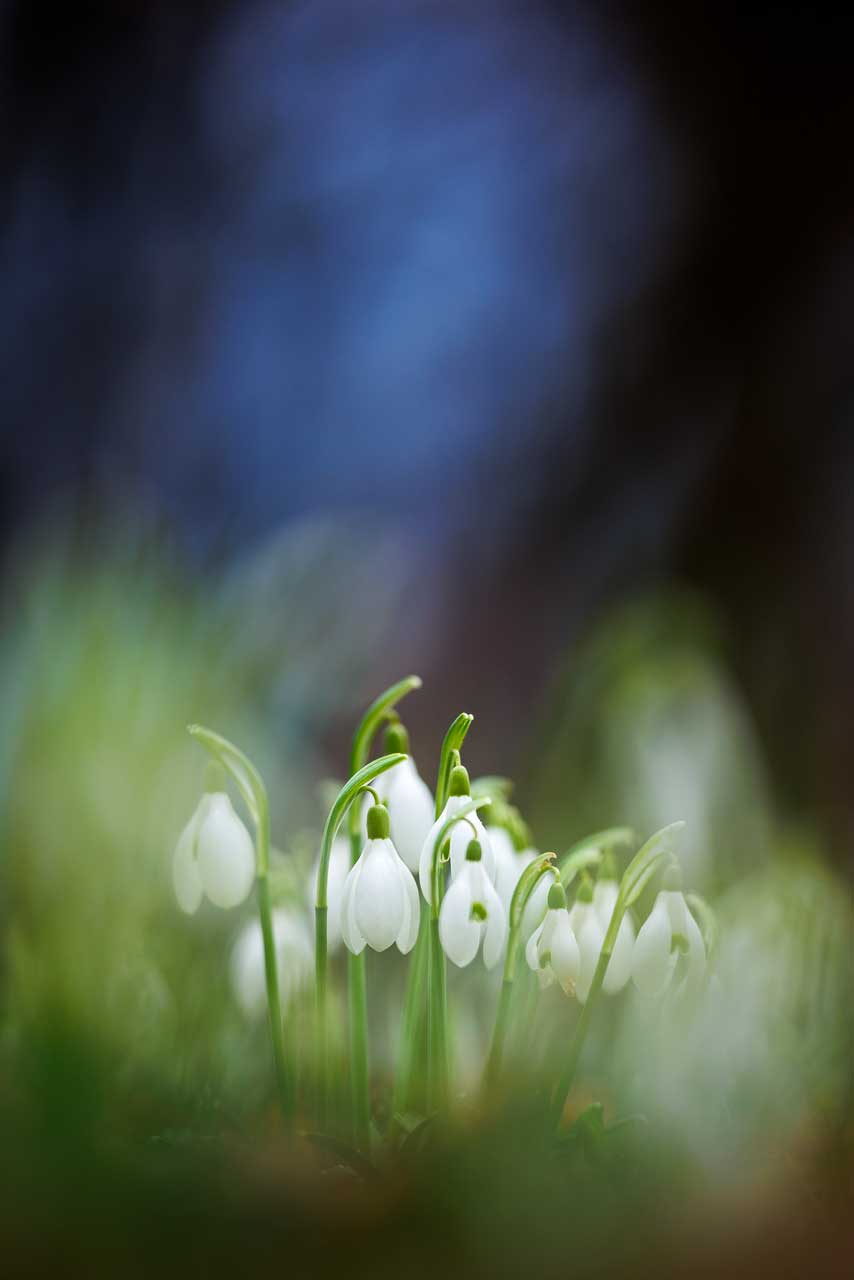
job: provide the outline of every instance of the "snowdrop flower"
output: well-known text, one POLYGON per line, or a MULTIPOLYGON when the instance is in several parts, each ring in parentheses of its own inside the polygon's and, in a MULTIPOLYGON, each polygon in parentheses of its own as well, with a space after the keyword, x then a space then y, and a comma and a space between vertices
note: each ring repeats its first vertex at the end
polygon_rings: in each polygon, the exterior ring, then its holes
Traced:
MULTIPOLYGON (((327 946, 330 953, 340 946, 342 940, 341 927, 341 904, 345 882, 351 867, 351 855, 349 838, 339 834, 332 843, 327 875, 327 946)), ((307 904, 312 914, 315 908, 319 862, 319 854, 313 866, 307 887, 307 904)))
MULTIPOLYGON (((432 825, 423 844, 419 861, 419 876, 422 892, 427 902, 432 903, 432 888, 431 879, 434 845, 440 829, 448 819, 458 813, 470 797, 470 784, 467 770, 462 766, 456 766, 451 772, 449 787, 449 798, 440 816, 432 825)), ((490 838, 477 814, 474 810, 468 814, 465 822, 461 821, 451 828, 450 839, 451 878, 455 879, 465 865, 466 851, 473 832, 481 847, 483 869, 493 886, 496 878, 496 863, 490 838)))
POLYGON ((696 991, 702 981, 706 966, 705 946, 701 932, 689 909, 680 889, 678 871, 672 869, 656 899, 652 911, 638 933, 633 952, 632 967, 632 979, 641 994, 652 998, 660 994, 670 985, 681 954, 686 957, 687 969, 678 991, 687 993, 696 991))
POLYGON ((581 964, 580 971, 576 983, 576 995, 580 1003, 585 1004, 604 941, 605 931, 593 902, 593 885, 586 873, 582 878, 575 902, 569 914, 569 920, 579 947, 581 964))
POLYGON ((248 898, 255 876, 255 854, 252 840, 245 826, 234 810, 229 796, 221 789, 205 793, 179 838, 173 857, 173 883, 179 905, 186 914, 194 914, 205 895, 219 908, 233 908, 248 898))
POLYGON ((367 841, 359 858, 346 877, 340 908, 341 930, 345 944, 353 954, 360 954, 366 944, 378 951, 384 951, 395 943, 404 955, 411 950, 417 938, 420 916, 418 893, 414 878, 403 862, 389 837, 390 823, 388 810, 382 805, 373 805, 367 813, 367 841))
MULTIPOLYGON (((623 916, 605 976, 603 988, 607 994, 616 994, 625 986, 632 974, 633 954, 635 939, 634 926, 628 911, 623 916)), ((619 892, 619 886, 613 875, 611 864, 603 864, 604 877, 597 880, 593 893, 593 905, 604 935, 608 929, 619 892)))
POLYGON ((388 807, 390 819, 390 836, 400 856, 412 873, 418 871, 420 854, 434 818, 434 801, 430 789, 420 776, 414 762, 409 754, 409 736, 403 725, 395 723, 386 730, 384 749, 387 754, 402 752, 407 754, 407 759, 383 773, 374 782, 375 791, 388 807))
MULTIPOLYGON (((310 931, 303 915, 292 909, 281 908, 273 911, 272 920, 281 1001, 285 1005, 310 980, 313 970, 313 945, 310 931)), ((248 1018, 258 1018, 267 1010, 267 1003, 263 939, 260 921, 252 920, 246 924, 239 934, 232 951, 230 966, 230 979, 237 1002, 248 1018)))
POLYGON ((482 847, 479 839, 469 839, 463 864, 451 884, 443 900, 439 915, 439 937, 446 955, 459 967, 465 967, 473 960, 482 942, 484 964, 491 969, 500 957, 506 940, 507 920, 499 895, 486 871, 482 855, 482 847))
POLYGON ((547 987, 556 979, 566 994, 570 996, 575 995, 575 985, 581 971, 581 955, 566 907, 566 895, 560 880, 551 882, 547 897, 547 912, 543 921, 532 933, 526 948, 526 959, 529 967, 537 973, 541 988, 547 987))
MULTIPOLYGON (((547 911, 549 890, 553 882, 552 876, 545 871, 535 885, 529 896, 525 906, 520 924, 520 937, 523 942, 527 942, 534 931, 544 920, 547 911)), ((538 851, 533 850, 526 850, 523 855, 525 859, 525 865, 539 857, 538 851)))

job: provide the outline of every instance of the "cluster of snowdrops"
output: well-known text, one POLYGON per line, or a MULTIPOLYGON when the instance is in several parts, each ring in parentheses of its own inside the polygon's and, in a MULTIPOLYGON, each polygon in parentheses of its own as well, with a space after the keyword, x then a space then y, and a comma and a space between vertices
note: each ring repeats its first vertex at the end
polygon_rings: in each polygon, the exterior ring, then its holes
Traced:
MULTIPOLYGON (((682 892, 673 842, 682 824, 677 822, 652 836, 619 874, 617 854, 637 843, 628 829, 612 828, 589 837, 561 858, 529 848, 530 835, 520 813, 508 803, 505 779, 485 778, 472 784, 460 754, 472 717, 464 713, 451 724, 440 753, 435 795, 418 772, 396 706, 421 681, 412 676, 387 690, 369 708, 354 734, 349 778, 331 806, 309 890, 314 903, 316 1122, 323 1127, 329 1107, 328 956, 342 942, 349 952, 350 1077, 355 1137, 370 1141, 365 947, 381 953, 394 946, 411 959, 402 1021, 401 1072, 411 1069, 415 1041, 426 1046, 427 1103, 436 1110, 449 1100, 446 959, 463 969, 481 955, 487 969, 505 963, 486 1073, 494 1081, 499 1074, 518 962, 522 955, 543 988, 554 983, 584 1007, 552 1098, 554 1121, 559 1122, 595 1001, 601 992, 614 996, 631 980, 643 996, 656 999, 668 991, 679 1000, 699 995, 707 976, 705 936, 690 906, 702 917, 703 901, 682 892), (652 909, 637 930, 631 911, 654 876, 663 877, 652 909), (369 760, 375 735, 384 727, 384 755, 369 760)), ((193 914, 205 897, 221 909, 240 906, 257 885, 259 917, 241 932, 232 959, 232 975, 239 1000, 250 1009, 267 1000, 282 1112, 294 1117, 294 1047, 288 1037, 287 999, 311 977, 311 946, 305 924, 292 909, 273 909, 270 891, 270 833, 266 789, 251 761, 227 740, 199 725, 189 730, 213 757, 207 788, 178 841, 173 860, 174 887, 181 909, 193 914), (254 842, 225 790, 227 774, 237 786, 256 831, 254 842)))

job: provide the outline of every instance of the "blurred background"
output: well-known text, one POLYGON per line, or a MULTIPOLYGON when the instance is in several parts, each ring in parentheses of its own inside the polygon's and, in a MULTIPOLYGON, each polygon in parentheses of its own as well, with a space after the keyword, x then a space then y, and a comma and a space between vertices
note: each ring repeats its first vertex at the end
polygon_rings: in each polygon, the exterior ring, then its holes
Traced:
MULTIPOLYGON (((250 750, 272 785, 275 840, 306 875, 322 820, 321 779, 344 774, 348 736, 363 705, 399 675, 419 671, 427 689, 405 705, 416 754, 428 779, 445 727, 461 708, 477 716, 466 750, 472 772, 508 774, 540 847, 565 848, 588 831, 628 821, 643 831, 686 818, 685 870, 729 920, 733 985, 751 972, 727 1050, 735 1094, 685 1144, 725 1170, 763 1133, 776 1157, 812 1115, 847 1115, 850 1090, 850 879, 853 865, 854 369, 851 351, 854 261, 852 17, 826 5, 717 5, 712 17, 660 5, 451 2, 97 3, 58 11, 39 0, 0 5, 0 518, 3 623, 0 631, 4 1111, 19 1124, 33 1185, 43 1185, 45 1149, 63 1178, 94 1138, 101 1184, 104 1140, 245 1129, 270 1094, 263 1027, 253 1044, 223 982, 235 922, 212 912, 189 924, 177 916, 168 879, 171 847, 195 803, 203 766, 183 733, 189 719, 211 723, 250 750), (781 1021, 752 1036, 771 981, 781 1021), (765 904, 760 942, 742 883, 765 904)), ((684 1087, 659 1078, 661 1117, 671 1116, 684 1087)), ((25 1250, 39 1239, 40 1222, 3 1228, 25 1250)))

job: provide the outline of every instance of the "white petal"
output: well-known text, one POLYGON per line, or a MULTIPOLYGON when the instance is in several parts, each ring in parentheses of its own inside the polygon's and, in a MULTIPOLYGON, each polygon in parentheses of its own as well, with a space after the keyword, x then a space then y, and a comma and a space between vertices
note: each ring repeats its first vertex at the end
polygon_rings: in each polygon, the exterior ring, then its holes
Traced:
POLYGON ((498 961, 505 945, 508 927, 506 914, 500 898, 484 870, 482 887, 487 913, 483 944, 483 960, 487 969, 492 969, 498 961))
POLYGON ((413 761, 409 758, 388 772, 389 778, 385 794, 390 816, 391 837, 400 856, 408 868, 413 872, 418 870, 420 854, 426 837, 434 822, 434 804, 431 791, 418 774, 413 761))
POLYGON ((619 888, 617 882, 611 879, 602 881, 597 881, 594 888, 593 904, 603 929, 607 931, 618 895, 619 888))
MULTIPOLYGON (((344 885, 351 866, 349 838, 339 834, 333 842, 330 854, 327 878, 327 940, 329 952, 335 951, 341 945, 341 905, 344 885)), ((313 864, 306 888, 306 900, 311 917, 314 918, 319 860, 319 853, 313 864)))
POLYGON ((274 911, 272 916, 274 939, 277 955, 279 984, 282 1001, 285 1005, 310 979, 314 970, 314 951, 310 931, 302 914, 291 908, 281 908, 274 911))
POLYGON ((491 827, 487 829, 496 867, 495 885, 506 911, 509 912, 512 896, 526 863, 525 857, 517 852, 511 838, 504 828, 491 827))
POLYGON ((207 807, 200 823, 198 838, 198 866, 201 883, 208 898, 216 905, 225 909, 237 906, 249 896, 255 876, 255 854, 251 836, 233 808, 230 799, 224 792, 209 793, 207 807))
POLYGON ((340 914, 340 921, 342 938, 348 950, 357 955, 361 953, 366 944, 365 939, 358 927, 355 911, 355 893, 362 870, 363 862, 361 856, 352 867, 346 878, 342 895, 340 914))
POLYGON ((526 945, 525 952, 526 961, 530 969, 536 972, 540 970, 540 944, 545 922, 534 930, 526 945))
POLYGON ((576 903, 570 914, 570 922, 579 946, 581 965, 576 984, 576 995, 581 1004, 586 1001, 598 961, 604 939, 604 932, 592 903, 576 903))
POLYGON ((688 971, 679 988, 681 994, 689 996, 695 994, 702 984, 706 968, 706 954, 704 941, 700 930, 686 903, 685 918, 686 937, 688 942, 688 971))
POLYGON ((404 894, 403 921, 396 940, 398 948, 402 954, 407 954, 414 946, 418 936, 420 920, 420 899, 414 877, 410 871, 399 858, 398 863, 399 874, 404 894))
POLYGON ((448 815, 448 809, 447 804, 439 818, 434 821, 423 844, 419 862, 419 879, 422 892, 427 903, 432 903, 432 865, 435 841, 448 815))
MULTIPOLYGON (((465 863, 467 848, 472 839, 482 840, 480 833, 483 829, 475 812, 471 812, 452 827, 450 839, 450 867, 452 879, 457 877, 465 863)), ((446 817, 450 817, 458 813, 469 800, 467 796, 451 796, 444 809, 446 817)))
POLYGON ((202 901, 203 891, 196 858, 196 848, 198 831, 200 820, 207 797, 205 796, 183 830, 178 840, 173 856, 172 868, 173 886, 179 906, 186 914, 194 914, 202 901))
POLYGON ((547 909, 545 917, 542 926, 540 948, 541 955, 550 950, 552 938, 561 913, 564 909, 559 910, 555 909, 547 909))
POLYGON ((669 982, 676 962, 676 956, 671 954, 672 932, 667 902, 664 893, 659 893, 652 911, 638 933, 633 952, 632 975, 635 986, 644 996, 653 997, 661 993, 669 982))
POLYGON ((544 873, 537 882, 527 901, 522 917, 520 928, 520 935, 523 940, 529 937, 532 931, 544 920, 547 909, 549 889, 554 882, 554 876, 549 873, 544 873))
POLYGON ((603 986, 607 994, 615 994, 623 988, 631 977, 634 957, 635 935, 634 927, 628 911, 622 919, 610 961, 607 968, 603 986))
POLYGON ((688 930, 687 919, 689 914, 683 893, 678 890, 664 890, 658 896, 665 903, 672 933, 682 934, 686 939, 688 930))
POLYGON ((331 849, 327 880, 327 934, 329 950, 335 950, 341 944, 341 904, 344 884, 351 866, 350 840, 339 835, 334 841, 331 849))
MULTIPOLYGON (((635 935, 634 924, 627 912, 623 917, 603 984, 604 991, 608 994, 616 994, 625 986, 631 976, 635 935)), ((615 880, 608 879, 604 881, 598 881, 594 888, 593 904, 603 930, 607 932, 618 896, 619 886, 615 880)))
POLYGON ((404 892, 396 863, 399 858, 389 838, 368 841, 361 856, 362 871, 354 891, 355 918, 359 930, 373 950, 384 951, 395 942, 403 924, 404 892))
POLYGON ((459 967, 466 967, 474 958, 480 944, 482 925, 471 917, 471 911, 474 900, 468 874, 464 868, 460 876, 452 881, 440 907, 439 924, 440 941, 447 956, 459 967))
POLYGON ((477 814, 473 812, 471 816, 482 848, 482 862, 485 872, 494 886, 497 876, 497 863, 490 836, 477 814))
MULTIPOLYGON (((386 770, 373 779, 370 785, 381 801, 385 803, 387 800, 389 789, 396 773, 404 762, 387 770, 386 770)), ((362 820, 366 822, 368 808, 375 804, 370 792, 364 792, 362 799, 362 820)))
POLYGON ((556 917, 550 940, 550 966, 566 994, 573 995, 581 972, 581 956, 580 949, 569 919, 569 913, 564 909, 548 913, 556 917))
POLYGON ((230 963, 230 976, 232 988, 238 1003, 247 1017, 256 1018, 263 1012, 266 1004, 263 940, 260 922, 252 919, 240 932, 233 948, 230 963))

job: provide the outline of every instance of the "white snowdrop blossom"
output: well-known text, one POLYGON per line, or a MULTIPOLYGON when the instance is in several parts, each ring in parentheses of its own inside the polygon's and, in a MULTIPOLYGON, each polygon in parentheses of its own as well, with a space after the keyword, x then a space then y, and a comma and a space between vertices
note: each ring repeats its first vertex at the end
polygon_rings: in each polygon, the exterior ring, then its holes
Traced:
MULTIPOLYGON (((534 931, 544 920, 547 908, 549 890, 553 882, 552 876, 545 871, 535 885, 529 896, 525 906, 520 924, 520 937, 523 942, 527 942, 534 931)), ((540 856, 535 850, 528 850, 522 856, 526 858, 525 866, 540 856)))
POLYGON ((526 947, 526 959, 529 967, 537 973, 541 988, 549 987, 556 979, 566 994, 570 996, 575 995, 576 983, 581 971, 581 955, 566 907, 566 895, 560 881, 551 883, 548 891, 547 908, 544 920, 532 933, 526 947))
MULTIPOLYGON (((628 910, 623 916, 603 983, 603 989, 608 994, 616 994, 624 987, 631 977, 635 939, 635 929, 628 910)), ((615 879, 607 878, 598 880, 594 887, 593 904, 603 931, 603 938, 609 926, 620 889, 615 879)))
POLYGON ((225 909, 237 906, 249 896, 255 877, 255 854, 252 839, 224 791, 206 792, 179 838, 173 857, 173 883, 179 905, 187 914, 194 914, 205 895, 217 906, 225 909))
POLYGON ((340 910, 341 931, 346 947, 355 954, 360 954, 366 944, 376 951, 384 951, 395 943, 404 955, 411 950, 417 938, 420 916, 418 890, 412 874, 404 864, 389 836, 390 825, 388 810, 382 805, 375 805, 369 810, 367 822, 368 838, 360 856, 347 875, 343 891, 340 910))
POLYGON ((470 838, 462 867, 452 881, 442 902, 439 915, 439 935, 442 946, 449 959, 459 967, 465 967, 474 959, 482 942, 484 964, 491 969, 499 959, 506 941, 507 918, 499 896, 485 869, 480 841, 470 838))
POLYGON ((415 872, 419 869, 419 858, 427 835, 433 823, 434 813, 434 801, 430 789, 420 776, 412 757, 406 759, 379 776, 375 781, 374 786, 378 794, 388 807, 390 820, 390 836, 400 856, 410 871, 415 872))
MULTIPOLYGON (((449 797, 439 817, 432 825, 423 844, 419 861, 419 878, 422 892, 427 902, 432 903, 432 867, 435 842, 441 828, 449 818, 455 816, 470 798, 470 786, 467 772, 463 766, 457 766, 452 770, 449 791, 449 797)), ((452 880, 461 872, 466 860, 466 851, 473 834, 481 845, 483 869, 494 886, 496 875, 496 864, 490 837, 477 814, 474 810, 450 829, 450 864, 452 880)))
POLYGON ((585 1004, 604 941, 605 931, 593 901, 593 886, 586 877, 579 888, 576 901, 569 913, 570 922, 579 947, 581 963, 580 972, 576 981, 576 995, 580 1003, 585 1004))
POLYGON ((702 983, 706 967, 705 946, 701 932, 688 907, 683 894, 679 889, 665 888, 659 892, 650 915, 639 930, 633 951, 632 964, 632 978, 640 994, 652 998, 662 993, 672 981, 680 956, 685 956, 687 968, 679 987, 680 992, 688 994, 695 992, 702 983))
MULTIPOLYGON (((344 887, 351 865, 350 839, 339 834, 332 843, 327 873, 327 945, 330 952, 335 951, 342 943, 341 924, 341 905, 344 887)), ((306 899, 310 912, 314 911, 316 902, 317 880, 320 858, 318 853, 308 881, 306 899)))
MULTIPOLYGON (((313 945, 311 933, 304 916, 294 909, 280 908, 273 911, 272 920, 280 993, 283 1004, 287 1004, 310 980, 313 972, 313 945)), ((230 969, 231 985, 238 1003, 248 1018, 259 1018, 267 1007, 264 948, 261 926, 259 920, 252 920, 245 925, 238 935, 231 954, 230 969)))

